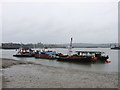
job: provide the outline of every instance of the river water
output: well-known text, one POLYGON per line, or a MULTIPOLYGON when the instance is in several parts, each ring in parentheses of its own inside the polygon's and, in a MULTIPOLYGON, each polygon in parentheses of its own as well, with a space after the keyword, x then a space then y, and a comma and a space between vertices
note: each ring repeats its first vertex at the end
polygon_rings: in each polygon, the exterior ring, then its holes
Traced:
MULTIPOLYGON (((89 64, 72 63, 66 62, 62 62, 54 60, 40 59, 35 59, 34 57, 30 58, 22 58, 12 57, 14 56, 12 55, 17 53, 16 50, 8 50, 0 49, 0 56, 1 54, 0 58, 6 58, 18 60, 23 60, 30 61, 45 65, 49 66, 60 67, 74 69, 80 69, 85 71, 89 71, 102 72, 118 72, 118 50, 112 50, 108 48, 76 48, 72 49, 73 51, 73 52, 81 50, 79 51, 98 51, 105 52, 105 54, 109 56, 109 60, 112 62, 108 64, 107 63, 103 64, 104 63, 89 64)), ((54 50, 58 52, 60 52, 66 54, 67 54, 68 50, 67 49, 59 48, 54 48, 52 49, 48 49, 50 50, 54 50)))

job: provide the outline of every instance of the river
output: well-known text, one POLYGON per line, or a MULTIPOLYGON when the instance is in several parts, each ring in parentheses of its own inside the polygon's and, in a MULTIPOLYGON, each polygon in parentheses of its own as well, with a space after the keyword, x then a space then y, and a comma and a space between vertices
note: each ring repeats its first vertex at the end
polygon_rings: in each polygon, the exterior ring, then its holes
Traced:
MULTIPOLYGON (((55 60, 39 59, 35 59, 34 57, 32 58, 22 58, 12 57, 14 56, 12 55, 17 53, 16 50, 12 49, 14 50, 8 50, 0 49, 0 56, 1 54, 0 58, 6 58, 18 60, 25 60, 34 62, 44 65, 52 66, 57 67, 69 68, 74 69, 80 69, 85 71, 89 71, 102 72, 118 72, 118 50, 112 50, 109 48, 73 48, 73 50, 72 48, 73 52, 81 50, 82 51, 98 51, 105 52, 105 54, 109 56, 109 60, 112 62, 108 64, 107 63, 103 64, 98 63, 94 64, 84 64, 76 63, 60 62, 55 60)), ((58 52, 60 52, 66 54, 67 54, 68 50, 67 49, 59 48, 54 48, 52 49, 48 49, 50 50, 54 50, 58 52)))

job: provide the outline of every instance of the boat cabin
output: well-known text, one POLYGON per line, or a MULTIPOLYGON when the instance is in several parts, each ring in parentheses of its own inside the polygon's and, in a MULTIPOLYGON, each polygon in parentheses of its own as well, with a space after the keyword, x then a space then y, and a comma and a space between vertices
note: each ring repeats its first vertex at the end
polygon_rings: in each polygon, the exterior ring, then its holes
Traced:
POLYGON ((28 48, 21 48, 19 49, 17 54, 21 54, 32 53, 34 51, 32 49, 28 48))
POLYGON ((77 53, 77 55, 82 56, 95 56, 96 57, 105 56, 105 53, 104 52, 94 51, 76 51, 77 53))

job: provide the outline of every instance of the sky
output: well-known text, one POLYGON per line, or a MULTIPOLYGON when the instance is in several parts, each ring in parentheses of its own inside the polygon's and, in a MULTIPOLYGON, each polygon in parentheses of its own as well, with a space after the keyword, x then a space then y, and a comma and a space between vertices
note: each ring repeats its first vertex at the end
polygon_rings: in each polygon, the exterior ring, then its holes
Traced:
POLYGON ((5 0, 1 5, 2 9, 1 13, 2 19, 2 42, 9 42, 30 43, 35 43, 39 42, 46 43, 54 43, 52 44, 59 43, 67 43, 69 42, 71 37, 73 37, 73 42, 76 43, 114 43, 118 42, 118 3, 112 0, 106 1, 106 2, 98 0, 99 1, 91 0, 91 2, 87 0, 83 1, 84 0, 77 1, 79 0, 72 0, 68 1, 68 0, 63 1, 63 0, 59 1, 61 0, 54 1, 56 0, 49 0, 51 1, 45 0, 46 1, 40 0, 39 2, 31 0, 27 1, 27 0, 20 2, 16 2, 15 0, 11 0, 11 3, 7 0, 5 0))

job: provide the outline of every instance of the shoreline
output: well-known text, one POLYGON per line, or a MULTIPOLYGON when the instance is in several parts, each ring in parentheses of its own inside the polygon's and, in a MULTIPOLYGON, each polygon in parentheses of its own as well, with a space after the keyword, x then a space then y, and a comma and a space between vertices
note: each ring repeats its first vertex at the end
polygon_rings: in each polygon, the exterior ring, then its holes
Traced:
MULTIPOLYGON (((34 64, 36 63, 25 61, 16 60, 12 59, 4 58, 0 58, 0 62, 2 62, 2 65, 1 65, 3 69, 5 68, 9 68, 14 65, 29 64, 34 64)), ((1 68, 1 67, 0 66, 0 68, 1 68)))
POLYGON ((3 87, 8 88, 44 88, 118 88, 118 73, 102 73, 87 71, 83 71, 79 70, 69 69, 57 67, 43 65, 30 62, 24 61, 19 61, 11 59, 4 59, 2 63, 3 71, 3 87))

